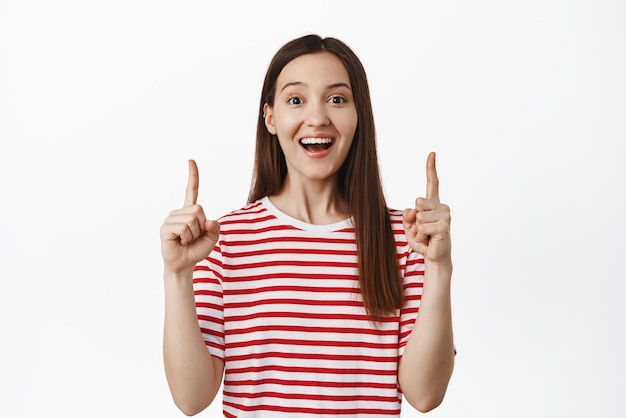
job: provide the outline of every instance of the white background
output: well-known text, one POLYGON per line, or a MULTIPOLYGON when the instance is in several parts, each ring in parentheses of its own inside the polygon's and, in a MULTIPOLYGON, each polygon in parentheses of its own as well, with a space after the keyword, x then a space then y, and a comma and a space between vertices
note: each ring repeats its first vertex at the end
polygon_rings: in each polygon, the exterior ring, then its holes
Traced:
MULTIPOLYGON (((389 205, 403 209, 424 193, 426 153, 437 150, 442 199, 453 208, 453 312, 458 362, 444 403, 430 417, 620 417, 626 408, 625 318, 624 291, 626 156, 626 4, 620 1, 328 1, 303 2, 279 1, 221 2, 199 1, 0 1, 0 417, 179 417, 168 391, 161 360, 163 296, 158 228, 169 211, 182 205, 189 157, 197 159, 201 177, 200 202, 212 218, 244 205, 251 175, 257 105, 265 70, 274 52, 289 39, 311 32, 343 39, 360 56, 368 72, 378 130, 380 164, 389 205)), ((200 416, 220 416, 220 398, 200 416)), ((421 416, 405 404, 402 417, 421 416)))

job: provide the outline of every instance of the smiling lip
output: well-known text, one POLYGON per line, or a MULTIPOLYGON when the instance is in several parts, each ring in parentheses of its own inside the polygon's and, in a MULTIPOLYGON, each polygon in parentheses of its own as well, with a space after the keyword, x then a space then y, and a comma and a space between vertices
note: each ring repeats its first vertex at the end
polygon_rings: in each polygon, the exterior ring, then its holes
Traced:
POLYGON ((322 158, 326 156, 330 151, 334 142, 334 138, 329 135, 325 134, 312 134, 304 137, 299 140, 300 145, 306 154, 311 158, 322 158), (323 144, 328 145, 327 147, 322 149, 316 150, 307 149, 306 145, 321 145, 323 144))
POLYGON ((328 137, 305 137, 300 140, 301 145, 302 144, 330 144, 333 142, 332 138, 328 137))

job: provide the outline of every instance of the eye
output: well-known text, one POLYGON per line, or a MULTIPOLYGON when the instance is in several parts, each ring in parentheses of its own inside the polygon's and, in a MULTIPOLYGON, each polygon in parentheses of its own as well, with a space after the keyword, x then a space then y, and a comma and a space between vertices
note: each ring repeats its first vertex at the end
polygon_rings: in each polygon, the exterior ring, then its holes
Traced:
POLYGON ((346 103, 346 99, 344 97, 340 96, 333 96, 328 100, 333 104, 341 104, 346 103))
POLYGON ((291 97, 287 99, 287 101, 288 103, 294 105, 298 105, 302 104, 302 99, 299 97, 291 97))

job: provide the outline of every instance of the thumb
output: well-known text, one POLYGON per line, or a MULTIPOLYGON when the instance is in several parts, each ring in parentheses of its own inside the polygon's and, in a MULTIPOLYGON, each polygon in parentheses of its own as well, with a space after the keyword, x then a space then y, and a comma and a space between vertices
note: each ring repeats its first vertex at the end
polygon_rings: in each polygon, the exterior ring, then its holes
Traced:
POLYGON ((428 248, 427 246, 428 242, 428 236, 424 237, 423 234, 418 233, 415 216, 416 216, 417 210, 415 209, 410 209, 406 208, 403 213, 403 225, 408 244, 414 251, 420 254, 424 255, 428 248))
POLYGON ((213 241, 213 243, 217 242, 219 236, 220 226, 219 222, 212 220, 206 220, 205 223, 205 230, 204 237, 208 238, 209 240, 213 241))
POLYGON ((219 238, 219 234, 220 226, 218 222, 210 220, 205 220, 205 230, 203 234, 198 237, 196 241, 193 242, 193 246, 196 252, 194 255, 198 257, 196 263, 207 257, 213 250, 219 238))

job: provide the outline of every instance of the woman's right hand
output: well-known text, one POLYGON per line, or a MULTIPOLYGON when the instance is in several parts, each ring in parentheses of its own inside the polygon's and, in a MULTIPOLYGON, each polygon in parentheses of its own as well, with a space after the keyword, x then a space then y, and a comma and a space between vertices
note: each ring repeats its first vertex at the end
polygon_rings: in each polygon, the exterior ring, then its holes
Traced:
POLYGON ((162 254, 164 262, 164 272, 177 275, 182 274, 191 274, 195 265, 209 255, 218 239, 220 226, 217 221, 207 220, 201 206, 197 204, 199 180, 198 169, 194 160, 189 160, 189 177, 186 192, 184 205, 181 209, 173 210, 165 220, 160 230, 162 254))

